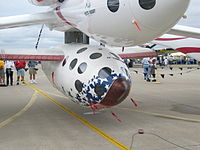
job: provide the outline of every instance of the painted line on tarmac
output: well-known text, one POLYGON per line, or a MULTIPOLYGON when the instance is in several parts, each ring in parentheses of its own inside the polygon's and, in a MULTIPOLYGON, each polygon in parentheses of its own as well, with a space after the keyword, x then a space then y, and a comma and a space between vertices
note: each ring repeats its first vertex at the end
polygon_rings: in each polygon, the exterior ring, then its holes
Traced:
MULTIPOLYGON (((116 108, 121 109, 125 109, 136 112, 141 113, 142 113, 155 116, 165 118, 173 119, 187 121, 191 122, 195 122, 200 123, 200 120, 187 118, 180 117, 171 115, 168 115, 156 113, 149 112, 141 111, 133 109, 127 108, 116 107, 116 108)), ((42 92, 44 92, 57 97, 65 98, 65 99, 67 98, 61 95, 56 94, 45 91, 42 92)))
POLYGON ((137 110, 128 108, 116 107, 118 109, 128 110, 131 111, 145 114, 153 116, 165 118, 172 119, 180 120, 184 121, 193 122, 200 123, 200 120, 188 118, 180 117, 171 115, 167 115, 158 113, 149 112, 137 110))
POLYGON ((47 91, 41 90, 43 92, 50 95, 62 98, 67 99, 67 97, 57 94, 53 93, 47 91))
POLYGON ((26 82, 27 85, 31 87, 31 88, 39 93, 45 97, 59 107, 63 110, 71 115, 84 124, 101 136, 106 139, 117 147, 121 149, 122 150, 129 150, 129 148, 125 145, 121 143, 101 130, 83 118, 79 116, 79 115, 75 113, 65 106, 59 103, 55 100, 40 90, 34 86, 26 82))
POLYGON ((38 93, 36 90, 32 97, 28 103, 24 108, 14 115, 4 121, 0 123, 0 128, 4 127, 5 126, 15 120, 23 114, 34 104, 37 99, 38 95, 38 93))

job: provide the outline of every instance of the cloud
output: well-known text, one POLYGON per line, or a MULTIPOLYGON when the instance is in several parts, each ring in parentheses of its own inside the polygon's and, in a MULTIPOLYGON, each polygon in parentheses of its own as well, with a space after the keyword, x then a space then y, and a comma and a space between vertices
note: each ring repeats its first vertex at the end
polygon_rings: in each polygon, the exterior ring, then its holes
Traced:
MULTIPOLYGON (((0 30, 0 49, 15 48, 34 48, 37 41, 38 35, 41 28, 41 25, 37 25, 39 26, 34 26, 24 27, 9 29, 0 30)), ((46 7, 41 7, 35 6, 30 3, 29 4, 29 0, 12 0, 12 2, 8 3, 8 1, 4 1, 0 0, 0 17, 11 16, 25 14, 30 14, 38 12, 44 11, 48 8, 46 7)), ((63 44, 64 42, 64 33, 56 31, 50 31, 46 26, 43 31, 39 45, 40 48, 46 48, 63 44)))
MULTIPOLYGON (((0 30, 0 49, 15 48, 34 48, 36 44, 41 26, 31 26, 29 27, 23 27, 10 29, 0 30)), ((50 47, 64 44, 64 33, 56 31, 48 31, 50 30, 46 27, 45 27, 42 33, 39 45, 40 48, 46 48, 50 47)))
POLYGON ((40 7, 33 5, 28 1, 30 0, 13 0, 9 2, 10 1, 5 1, 1 0, 0 3, 1 11, 0 9, 1 14, 0 12, 0 17, 8 16, 19 15, 29 13, 34 13, 39 11, 43 11, 48 8, 46 7, 40 7))

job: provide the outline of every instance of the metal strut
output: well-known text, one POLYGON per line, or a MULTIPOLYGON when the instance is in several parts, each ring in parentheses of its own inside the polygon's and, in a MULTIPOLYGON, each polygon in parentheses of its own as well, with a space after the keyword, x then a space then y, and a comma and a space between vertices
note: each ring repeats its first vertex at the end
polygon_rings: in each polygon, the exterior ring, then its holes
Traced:
POLYGON ((44 24, 43 24, 39 33, 38 39, 36 45, 35 46, 36 51, 37 50, 41 37, 42 32, 44 27, 44 24))

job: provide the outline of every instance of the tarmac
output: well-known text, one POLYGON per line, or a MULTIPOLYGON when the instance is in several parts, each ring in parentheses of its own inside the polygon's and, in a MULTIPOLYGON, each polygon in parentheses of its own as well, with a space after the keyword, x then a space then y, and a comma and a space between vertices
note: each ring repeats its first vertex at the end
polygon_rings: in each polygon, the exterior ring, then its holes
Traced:
POLYGON ((130 68, 133 81, 133 85, 130 94, 126 100, 116 107, 93 113, 90 109, 83 108, 66 98, 59 92, 51 86, 41 69, 39 71, 37 77, 38 84, 28 84, 28 73, 26 77, 27 85, 17 85, 5 87, 0 87, 0 150, 117 150, 119 149, 128 150, 132 142, 132 150, 200 150, 200 69, 197 69, 198 66, 192 66, 192 68, 187 68, 187 66, 180 66, 184 68, 182 70, 179 65, 171 69, 167 67, 158 69, 158 74, 157 83, 148 82, 144 81, 142 68, 130 68), (141 135, 137 133, 140 128, 145 132, 140 131, 141 135), (160 76, 164 73, 164 79, 160 76))

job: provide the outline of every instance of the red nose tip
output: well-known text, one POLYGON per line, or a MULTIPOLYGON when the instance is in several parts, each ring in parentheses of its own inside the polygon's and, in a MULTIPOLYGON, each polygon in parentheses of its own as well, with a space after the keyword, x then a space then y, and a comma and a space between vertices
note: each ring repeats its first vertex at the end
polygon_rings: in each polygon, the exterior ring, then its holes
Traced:
POLYGON ((100 103, 100 105, 102 105, 106 107, 111 107, 116 105, 122 102, 128 95, 130 90, 131 84, 130 82, 123 78, 119 78, 115 80, 105 97, 100 103))

